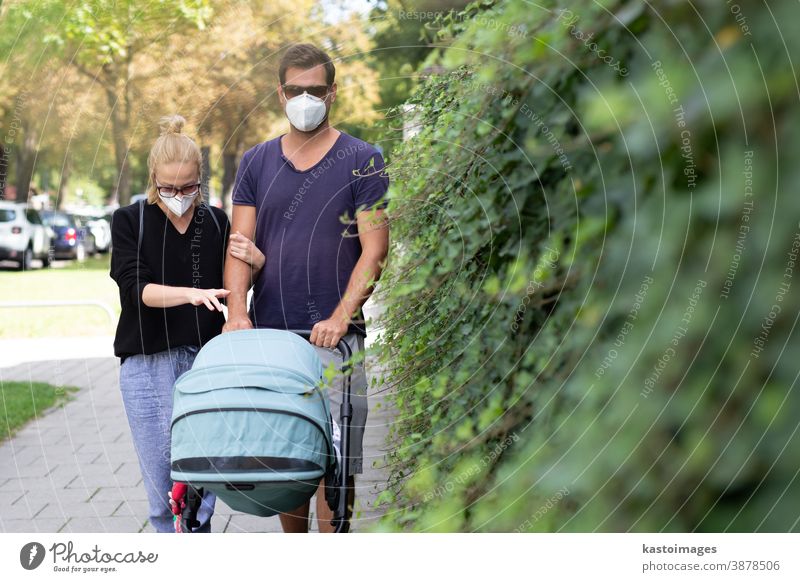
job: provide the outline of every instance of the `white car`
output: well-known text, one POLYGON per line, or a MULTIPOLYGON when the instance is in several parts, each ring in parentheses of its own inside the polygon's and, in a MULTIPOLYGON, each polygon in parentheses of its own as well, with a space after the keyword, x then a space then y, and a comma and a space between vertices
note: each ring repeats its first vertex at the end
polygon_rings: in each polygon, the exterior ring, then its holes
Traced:
POLYGON ((97 217, 89 215, 74 214, 75 218, 85 227, 89 229, 94 238, 95 246, 95 250, 101 253, 105 253, 109 251, 111 246, 111 231, 110 222, 103 217, 97 217))
POLYGON ((32 259, 41 259, 44 267, 48 267, 50 263, 50 251, 54 234, 51 228, 43 224, 39 213, 25 204, 7 201, 0 201, 0 260, 10 260, 18 262, 18 270, 30 270, 32 259))
POLYGON ((110 251, 111 247, 111 229, 110 222, 106 219, 101 217, 92 219, 89 224, 92 233, 95 237, 97 250, 101 253, 106 253, 110 251))

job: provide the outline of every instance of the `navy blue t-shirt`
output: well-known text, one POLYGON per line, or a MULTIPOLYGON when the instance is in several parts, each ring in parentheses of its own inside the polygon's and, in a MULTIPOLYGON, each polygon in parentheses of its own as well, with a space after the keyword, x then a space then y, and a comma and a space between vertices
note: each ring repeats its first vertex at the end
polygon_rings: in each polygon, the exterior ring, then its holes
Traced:
MULTIPOLYGON (((267 258, 255 284, 250 316, 255 327, 291 329, 311 329, 315 323, 330 317, 346 290, 350 277, 361 252, 355 217, 357 211, 384 207, 389 182, 381 154, 374 146, 342 132, 331 149, 314 167, 299 172, 283 154, 279 137, 257 145, 245 153, 238 170, 232 197, 233 204, 255 206, 257 216, 254 242, 267 258)), ((363 316, 359 310, 347 331, 366 335, 363 316)))

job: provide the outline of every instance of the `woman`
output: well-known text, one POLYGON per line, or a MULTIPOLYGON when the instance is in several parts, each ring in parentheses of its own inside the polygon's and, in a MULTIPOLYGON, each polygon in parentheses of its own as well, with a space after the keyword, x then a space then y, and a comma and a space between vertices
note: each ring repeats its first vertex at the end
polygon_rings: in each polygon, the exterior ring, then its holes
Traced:
MULTIPOLYGON (((115 355, 121 359, 120 387, 150 506, 150 521, 157 532, 174 532, 168 494, 172 484, 170 477, 170 429, 173 385, 178 376, 190 369, 200 347, 220 333, 225 322, 220 301, 229 294, 222 286, 226 248, 229 255, 250 265, 254 277, 264 264, 264 256, 251 241, 238 233, 231 235, 228 218, 222 210, 204 205, 200 188, 202 155, 197 144, 181 131, 185 121, 180 115, 162 119, 161 134, 152 147, 148 160, 149 180, 146 200, 119 209, 113 214, 111 276, 119 285, 121 312, 114 343, 115 355)), ((215 495, 206 492, 198 516, 200 523, 195 532, 210 532, 210 519, 214 509, 215 495)))

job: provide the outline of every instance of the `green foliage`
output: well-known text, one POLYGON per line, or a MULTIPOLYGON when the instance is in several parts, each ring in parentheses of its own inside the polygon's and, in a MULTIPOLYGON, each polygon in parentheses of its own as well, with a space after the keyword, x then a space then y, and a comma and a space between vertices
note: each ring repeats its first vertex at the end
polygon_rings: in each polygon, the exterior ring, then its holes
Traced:
POLYGON ((392 504, 381 528, 433 531, 798 531, 800 484, 796 477, 799 431, 796 363, 788 357, 800 306, 800 282, 793 280, 800 237, 800 200, 783 189, 797 182, 800 143, 791 134, 800 124, 790 54, 798 55, 797 10, 787 2, 768 11, 755 0, 737 3, 746 21, 714 2, 660 3, 657 13, 639 1, 472 3, 448 31, 454 42, 435 56, 445 72, 430 78, 412 97, 421 132, 396 149, 389 168, 393 181, 390 208, 395 253, 381 283, 384 314, 381 345, 399 415, 392 432, 392 485, 381 501, 392 504))
POLYGON ((202 30, 211 15, 211 6, 204 0, 183 0, 176 2, 165 0, 150 0, 144 8, 141 3, 130 0, 124 1, 94 0, 90 2, 79 2, 67 8, 62 26, 65 39, 80 47, 75 57, 89 68, 107 65, 130 57, 132 52, 136 52, 156 40, 162 42, 171 34, 179 34, 182 27, 195 27, 202 30))
POLYGON ((404 10, 403 5, 397 0, 390 0, 384 4, 378 4, 373 8, 370 19, 376 28, 373 38, 375 44, 372 52, 368 57, 369 64, 380 73, 380 92, 381 102, 384 107, 395 107, 407 99, 416 83, 416 67, 431 50, 425 34, 424 21, 401 18, 404 10))

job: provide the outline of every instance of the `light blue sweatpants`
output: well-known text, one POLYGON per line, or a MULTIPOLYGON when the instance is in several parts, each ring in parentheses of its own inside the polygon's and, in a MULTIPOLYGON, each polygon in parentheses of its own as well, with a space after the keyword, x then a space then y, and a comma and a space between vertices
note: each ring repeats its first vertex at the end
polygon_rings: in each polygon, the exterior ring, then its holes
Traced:
MULTIPOLYGON (((120 387, 127 416, 138 458, 149 503, 149 520, 158 533, 174 533, 172 514, 169 504, 168 492, 172 487, 170 476, 170 427, 173 404, 173 386, 176 379, 191 367, 199 348, 195 346, 179 346, 179 347, 149 355, 140 354, 128 356, 120 367, 120 387)), ((216 499, 215 495, 206 490, 197 518, 201 525, 193 532, 200 533, 209 533, 216 499)))

